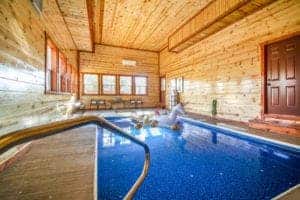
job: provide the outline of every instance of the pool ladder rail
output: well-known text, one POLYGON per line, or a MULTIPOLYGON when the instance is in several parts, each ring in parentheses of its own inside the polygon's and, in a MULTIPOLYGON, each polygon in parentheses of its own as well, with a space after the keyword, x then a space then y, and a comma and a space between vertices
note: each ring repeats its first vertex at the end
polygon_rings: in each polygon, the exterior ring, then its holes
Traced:
POLYGON ((123 199, 133 199, 134 196, 139 188, 142 184, 146 177, 148 173, 150 164, 150 154, 149 147, 145 143, 126 132, 119 127, 113 124, 105 119, 101 117, 93 116, 84 116, 76 118, 70 119, 55 122, 43 125, 28 128, 16 131, 0 136, 0 155, 6 151, 10 148, 16 145, 33 140, 38 139, 52 135, 57 134, 64 131, 83 126, 89 124, 94 124, 115 132, 117 134, 126 138, 143 147, 145 153, 145 157, 143 169, 140 175, 136 181, 127 193, 123 199))

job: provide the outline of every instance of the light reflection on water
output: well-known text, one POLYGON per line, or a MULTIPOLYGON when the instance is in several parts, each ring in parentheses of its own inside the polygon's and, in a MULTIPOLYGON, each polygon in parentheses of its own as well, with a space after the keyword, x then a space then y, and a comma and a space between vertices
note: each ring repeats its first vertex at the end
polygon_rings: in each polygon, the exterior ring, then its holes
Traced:
MULTIPOLYGON (((128 119, 113 122, 149 145, 151 156, 151 164, 149 174, 147 178, 137 194, 136 199, 187 199, 231 199, 269 199, 300 182, 300 154, 265 144, 235 137, 216 131, 204 128, 186 122, 182 131, 174 131, 164 128, 155 128, 147 127, 136 130, 128 119)), ((142 169, 144 157, 142 148, 126 139, 100 128, 99 134, 98 181, 98 191, 99 199, 121 199, 139 175, 142 169)))

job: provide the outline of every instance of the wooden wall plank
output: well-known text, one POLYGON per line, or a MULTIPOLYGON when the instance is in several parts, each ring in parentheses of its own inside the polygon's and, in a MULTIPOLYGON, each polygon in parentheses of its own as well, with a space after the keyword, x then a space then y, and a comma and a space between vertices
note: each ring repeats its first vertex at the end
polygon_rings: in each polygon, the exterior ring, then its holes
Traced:
POLYGON ((74 70, 77 70, 77 56, 74 44, 71 36, 67 29, 57 4, 55 0, 44 0, 43 12, 40 16, 29 0, 20 0, 16 1, 4 0, 0 2, 0 135, 11 129, 6 129, 10 126, 17 127, 24 122, 24 119, 43 114, 46 118, 45 122, 50 121, 55 117, 54 113, 58 115, 57 105, 64 104, 70 97, 70 95, 44 95, 45 83, 45 31, 58 46, 61 51, 65 54, 70 64, 72 64, 74 70))
POLYGON ((148 77, 148 95, 144 96, 122 95, 121 97, 124 99, 137 98, 141 98, 145 102, 143 107, 154 107, 158 104, 159 100, 159 80, 158 57, 158 53, 143 51, 121 48, 113 47, 102 45, 95 45, 95 53, 84 52, 80 52, 80 82, 81 100, 83 100, 88 106, 91 98, 102 99, 110 100, 118 95, 107 96, 107 95, 90 96, 86 95, 82 95, 83 88, 82 87, 82 73, 95 73, 123 75, 142 75, 148 77), (137 61, 137 67, 122 66, 122 59, 129 59, 137 61))
POLYGON ((177 77, 184 76, 184 91, 181 95, 182 99, 189 103, 186 107, 187 111, 193 112, 206 115, 211 115, 212 106, 212 100, 217 98, 218 104, 218 116, 223 118, 242 121, 246 121, 261 117, 262 108, 261 101, 261 54, 260 44, 264 42, 300 31, 300 2, 297 0, 279 0, 263 9, 233 24, 219 32, 178 53, 169 52, 167 48, 160 52, 160 74, 167 76, 167 104, 169 99, 170 89, 170 80, 177 77))

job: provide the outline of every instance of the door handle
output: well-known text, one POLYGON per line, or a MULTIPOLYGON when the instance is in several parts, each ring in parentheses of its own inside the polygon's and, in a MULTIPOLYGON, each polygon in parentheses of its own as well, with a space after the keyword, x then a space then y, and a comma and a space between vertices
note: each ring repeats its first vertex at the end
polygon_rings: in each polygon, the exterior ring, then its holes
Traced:
POLYGON ((271 86, 271 83, 267 83, 267 86, 271 86))

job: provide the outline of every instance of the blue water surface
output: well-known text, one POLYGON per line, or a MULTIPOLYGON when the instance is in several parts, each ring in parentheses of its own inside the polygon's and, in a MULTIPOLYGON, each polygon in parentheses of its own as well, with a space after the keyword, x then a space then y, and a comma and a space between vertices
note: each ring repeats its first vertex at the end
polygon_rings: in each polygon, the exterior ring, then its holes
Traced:
MULTIPOLYGON (((216 130, 205 128, 193 123, 184 122, 182 131, 175 131, 165 128, 156 128, 148 127, 136 130, 129 119, 112 118, 111 121, 149 145, 151 154, 151 164, 148 176, 134 198, 137 199, 252 199, 270 199, 291 187, 300 183, 300 153, 250 139, 241 138, 226 134, 216 130)), ((122 199, 138 177, 142 170, 144 158, 144 152, 142 148, 128 140, 102 128, 98 128, 98 199, 122 199)))

